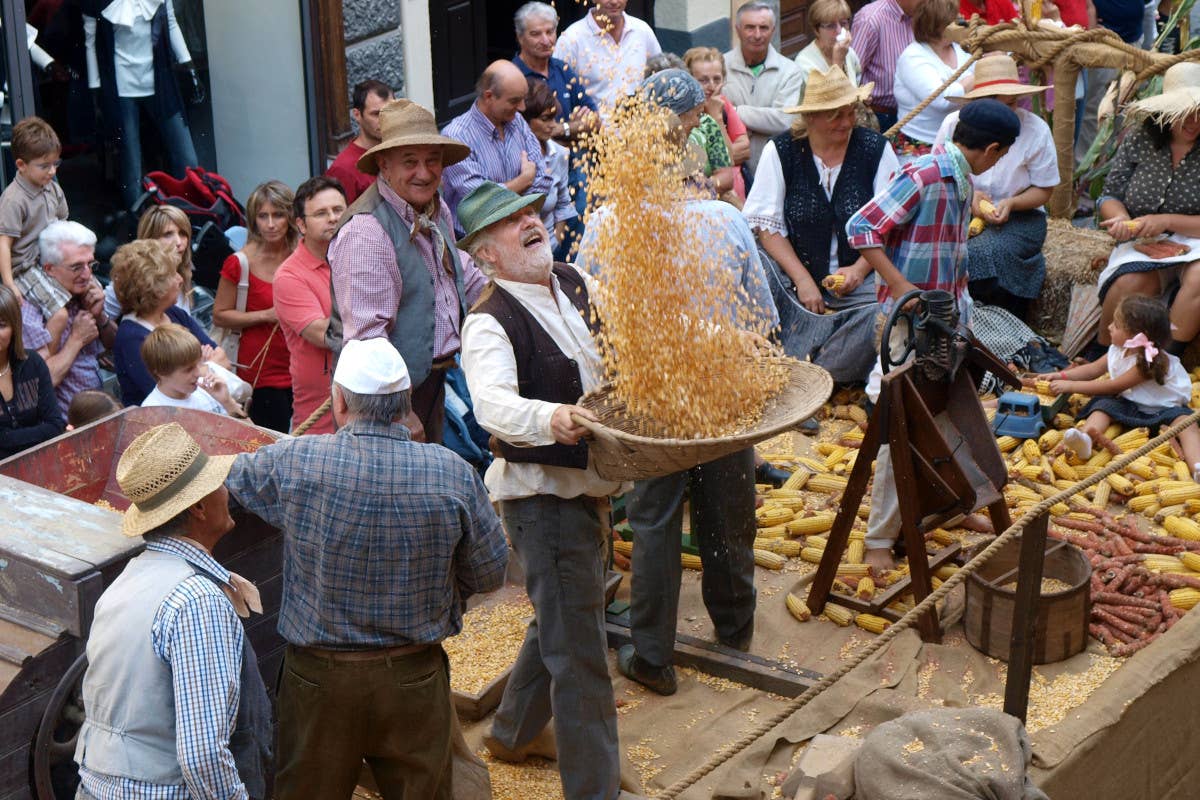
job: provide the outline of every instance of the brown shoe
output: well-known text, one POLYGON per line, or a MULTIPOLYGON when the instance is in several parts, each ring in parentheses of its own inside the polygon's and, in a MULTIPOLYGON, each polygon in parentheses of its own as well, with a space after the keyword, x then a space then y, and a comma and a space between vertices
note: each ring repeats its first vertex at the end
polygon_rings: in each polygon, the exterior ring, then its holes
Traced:
POLYGON ((502 744, 497 738, 490 733, 483 738, 483 743, 491 755, 500 760, 512 763, 522 763, 531 756, 539 757, 551 760, 557 760, 557 752, 556 741, 553 730, 553 724, 549 723, 543 730, 528 743, 516 749, 511 749, 502 744))

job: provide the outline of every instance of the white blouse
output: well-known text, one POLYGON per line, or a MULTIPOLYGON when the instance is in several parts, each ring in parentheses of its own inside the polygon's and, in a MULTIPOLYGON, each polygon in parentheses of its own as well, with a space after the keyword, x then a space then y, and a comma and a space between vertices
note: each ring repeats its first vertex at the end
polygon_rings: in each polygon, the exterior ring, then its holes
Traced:
MULTIPOLYGON (((906 47, 897 61, 894 94, 896 98, 899 118, 903 119, 908 113, 942 85, 970 56, 957 43, 953 44, 955 67, 946 65, 928 44, 914 42, 906 47)), ((965 95, 963 84, 956 81, 900 130, 908 137, 926 143, 932 143, 945 116, 958 107, 947 98, 965 95)), ((965 74, 973 73, 973 65, 965 74)))
MULTIPOLYGON (((1053 188, 1060 182, 1056 150, 1051 129, 1039 116, 1023 108, 1016 108, 1016 112, 1020 121, 1020 133, 1006 154, 991 169, 973 178, 975 190, 982 192, 995 201, 1011 198, 1030 187, 1053 188)), ((934 142, 935 146, 950 140, 959 117, 959 111, 954 111, 944 119, 934 142)))
MULTIPOLYGON (((1136 404, 1145 412, 1150 413, 1174 406, 1190 406, 1192 383, 1178 356, 1168 354, 1169 365, 1164 384, 1160 385, 1154 379, 1147 379, 1126 390, 1122 391, 1120 396, 1136 404)), ((1137 369, 1137 351, 1128 351, 1123 347, 1110 345, 1106 356, 1109 375, 1114 379, 1131 369, 1137 369)))

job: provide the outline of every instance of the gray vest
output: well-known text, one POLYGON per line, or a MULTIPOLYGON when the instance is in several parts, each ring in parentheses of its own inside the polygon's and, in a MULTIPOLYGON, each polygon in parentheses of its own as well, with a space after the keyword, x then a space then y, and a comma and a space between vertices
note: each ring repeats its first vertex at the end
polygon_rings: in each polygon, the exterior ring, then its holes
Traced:
POLYGON ((132 560, 95 605, 95 621, 86 644, 89 666, 83 681, 83 696, 87 715, 79 735, 75 760, 93 772, 159 784, 183 784, 183 777, 176 753, 175 711, 171 668, 154 653, 151 634, 152 621, 162 602, 179 583, 197 573, 193 567, 177 555, 147 550, 132 560))
MULTIPOLYGON (((392 242, 402 282, 401 298, 388 335, 389 340, 402 356, 408 369, 413 389, 418 388, 430 374, 434 356, 434 323, 435 292, 433 279, 419 250, 410 238, 410 227, 380 194, 377 181, 352 204, 343 217, 339 229, 355 215, 370 214, 378 221, 392 242)), ((460 325, 467 313, 462 267, 453 233, 437 222, 452 260, 459 307, 460 325)), ((331 281, 331 318, 326 338, 331 350, 339 354, 342 344, 342 327, 339 303, 334 295, 331 281)))

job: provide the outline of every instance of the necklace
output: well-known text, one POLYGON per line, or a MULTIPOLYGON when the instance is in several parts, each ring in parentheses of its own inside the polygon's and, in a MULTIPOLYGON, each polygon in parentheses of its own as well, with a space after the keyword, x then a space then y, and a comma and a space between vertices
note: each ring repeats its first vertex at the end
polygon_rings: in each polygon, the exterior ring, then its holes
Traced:
POLYGON ((0 371, 0 378, 1 378, 8 374, 11 368, 11 361, 10 364, 0 371))

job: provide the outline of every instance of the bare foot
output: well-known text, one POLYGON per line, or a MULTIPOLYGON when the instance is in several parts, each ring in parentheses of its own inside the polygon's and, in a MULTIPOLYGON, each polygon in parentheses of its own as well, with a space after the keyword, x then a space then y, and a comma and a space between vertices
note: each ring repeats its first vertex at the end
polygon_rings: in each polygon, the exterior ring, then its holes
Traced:
POLYGON ((878 577, 895 568, 895 563, 891 547, 887 548, 871 548, 866 550, 864 554, 864 562, 869 568, 872 575, 878 577))
POLYGON ((964 518, 959 526, 975 532, 986 533, 994 533, 994 528, 991 522, 990 518, 980 513, 973 513, 964 518))

